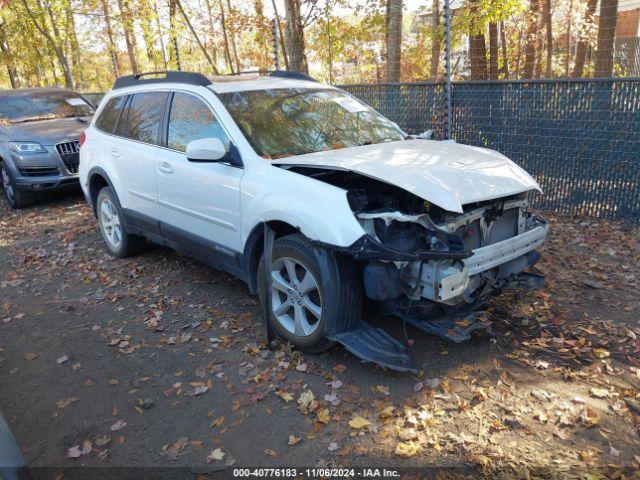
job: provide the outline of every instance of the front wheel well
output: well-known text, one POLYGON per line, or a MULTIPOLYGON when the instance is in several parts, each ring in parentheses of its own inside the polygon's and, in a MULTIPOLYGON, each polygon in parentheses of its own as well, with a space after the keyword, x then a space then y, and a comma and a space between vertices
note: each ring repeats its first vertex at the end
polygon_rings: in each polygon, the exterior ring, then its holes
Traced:
MULTIPOLYGON (((252 230, 246 243, 244 255, 244 263, 243 267, 247 284, 250 290, 254 295, 257 291, 257 277, 258 263, 264 251, 264 223, 261 223, 252 230)), ((275 238, 277 238, 295 233, 300 233, 300 229, 285 222, 274 220, 266 222, 269 227, 275 232, 275 238)))

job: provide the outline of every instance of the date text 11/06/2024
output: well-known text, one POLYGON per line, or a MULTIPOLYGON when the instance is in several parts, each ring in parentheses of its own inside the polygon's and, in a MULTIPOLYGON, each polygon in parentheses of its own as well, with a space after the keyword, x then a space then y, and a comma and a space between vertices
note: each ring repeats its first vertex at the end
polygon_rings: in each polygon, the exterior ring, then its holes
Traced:
POLYGON ((378 468, 332 468, 307 468, 303 469, 289 468, 257 468, 253 469, 245 468, 233 469, 233 477, 239 478, 246 477, 269 478, 291 478, 289 477, 323 478, 392 478, 401 476, 399 471, 394 469, 378 468))

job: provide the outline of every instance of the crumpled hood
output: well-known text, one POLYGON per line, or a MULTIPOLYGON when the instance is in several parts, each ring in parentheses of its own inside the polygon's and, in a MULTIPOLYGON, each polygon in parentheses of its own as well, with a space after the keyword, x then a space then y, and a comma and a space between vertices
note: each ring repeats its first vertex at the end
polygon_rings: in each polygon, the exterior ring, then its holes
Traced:
POLYGON ((447 142, 417 139, 325 151, 273 160, 273 164, 337 168, 362 174, 400 187, 448 211, 461 213, 465 204, 499 198, 535 189, 541 191, 537 182, 525 171, 500 153, 488 149, 447 142))
POLYGON ((37 142, 43 145, 54 145, 60 142, 78 140, 81 134, 90 124, 90 117, 80 117, 88 121, 84 123, 74 118, 62 118, 18 123, 0 126, 0 132, 8 137, 12 141, 32 141, 37 142))

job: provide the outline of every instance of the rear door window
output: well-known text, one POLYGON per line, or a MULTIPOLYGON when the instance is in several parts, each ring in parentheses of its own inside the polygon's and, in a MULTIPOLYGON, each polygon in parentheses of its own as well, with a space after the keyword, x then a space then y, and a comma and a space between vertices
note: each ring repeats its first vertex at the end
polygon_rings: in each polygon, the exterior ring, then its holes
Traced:
POLYGON ((96 128, 107 133, 113 133, 121 110, 127 96, 120 96, 110 99, 105 108, 101 111, 100 115, 96 121, 96 128))
POLYGON ((159 144, 159 136, 165 108, 168 97, 168 92, 146 92, 144 93, 134 94, 129 102, 125 135, 128 138, 142 142, 152 144, 159 144))
POLYGON ((224 130, 206 103, 193 95, 178 92, 175 93, 172 101, 169 119, 167 144, 168 148, 182 152, 186 152, 186 148, 189 143, 194 140, 206 138, 219 138, 225 146, 229 148, 230 141, 224 130))

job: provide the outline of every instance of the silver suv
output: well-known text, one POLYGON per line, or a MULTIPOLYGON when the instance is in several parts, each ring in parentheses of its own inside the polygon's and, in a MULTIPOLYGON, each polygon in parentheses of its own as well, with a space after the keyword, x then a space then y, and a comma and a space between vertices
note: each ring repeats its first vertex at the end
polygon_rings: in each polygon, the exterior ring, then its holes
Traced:
POLYGON ((81 133, 87 126, 94 109, 85 99, 74 91, 56 88, 38 88, 34 89, 0 90, 0 178, 6 199, 12 208, 25 208, 35 203, 36 193, 47 190, 78 188, 79 140, 81 133))

